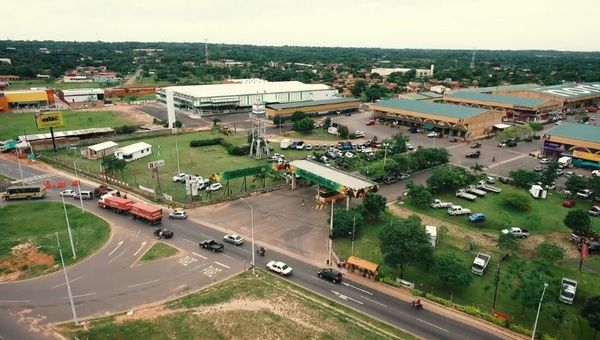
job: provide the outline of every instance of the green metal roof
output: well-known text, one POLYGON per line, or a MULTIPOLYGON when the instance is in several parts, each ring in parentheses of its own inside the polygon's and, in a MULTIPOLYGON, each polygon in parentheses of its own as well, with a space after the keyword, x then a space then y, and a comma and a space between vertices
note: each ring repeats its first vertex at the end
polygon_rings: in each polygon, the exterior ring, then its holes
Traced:
POLYGON ((454 104, 442 104, 423 101, 396 99, 391 99, 374 103, 373 106, 378 107, 376 106, 403 110, 448 117, 463 119, 472 117, 490 110, 484 109, 474 108, 456 105, 454 104))
POLYGON ((461 91, 468 91, 484 93, 491 93, 504 91, 509 92, 521 91, 536 88, 540 86, 538 84, 530 83, 525 83, 527 84, 522 84, 504 85, 488 87, 482 87, 465 89, 461 91))
POLYGON ((503 104, 518 105, 516 106, 536 107, 542 105, 548 101, 544 99, 534 98, 528 98, 509 96, 494 95, 490 94, 468 91, 460 91, 447 95, 447 97, 463 99, 468 99, 486 102, 503 104))
POLYGON ((566 83, 558 85, 539 87, 529 90, 535 92, 547 94, 556 97, 571 99, 575 99, 587 97, 591 96, 596 97, 600 97, 600 82, 596 82, 594 83, 566 83))
POLYGON ((346 97, 344 98, 339 98, 320 100, 306 101, 285 103, 269 104, 266 106, 273 109, 284 109, 315 106, 321 105, 336 104, 343 103, 356 102, 360 100, 357 98, 346 97))
POLYGON ((600 126, 585 124, 571 123, 565 122, 561 124, 556 126, 544 133, 548 136, 552 136, 568 138, 585 141, 591 142, 600 143, 600 126))

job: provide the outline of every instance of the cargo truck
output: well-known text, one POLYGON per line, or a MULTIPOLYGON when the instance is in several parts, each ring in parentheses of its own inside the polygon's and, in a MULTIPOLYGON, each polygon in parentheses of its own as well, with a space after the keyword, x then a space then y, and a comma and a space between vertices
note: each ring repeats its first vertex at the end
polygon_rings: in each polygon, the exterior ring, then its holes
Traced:
POLYGON ((100 207, 106 209, 111 209, 117 213, 123 213, 129 211, 134 203, 134 201, 129 199, 124 198, 111 195, 104 195, 96 202, 100 207))
POLYGON ((561 288, 559 296, 559 300, 567 304, 573 304, 576 293, 577 287, 577 281, 567 278, 562 278, 561 283, 561 288))
POLYGON ((129 213, 134 219, 138 219, 148 223, 151 225, 155 225, 161 223, 162 219, 162 208, 152 205, 141 203, 135 203, 130 206, 129 213))

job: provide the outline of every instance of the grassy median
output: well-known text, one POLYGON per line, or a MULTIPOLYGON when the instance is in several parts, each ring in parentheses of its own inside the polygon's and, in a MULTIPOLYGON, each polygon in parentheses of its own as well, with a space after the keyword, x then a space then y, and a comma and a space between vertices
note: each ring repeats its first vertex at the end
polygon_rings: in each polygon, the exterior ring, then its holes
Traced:
POLYGON ((62 203, 45 201, 31 202, 24 201, 9 205, 0 206, 0 229, 4 233, 0 241, 0 281, 10 281, 33 277, 51 272, 60 268, 60 258, 55 233, 58 233, 66 266, 83 259, 101 247, 108 239, 110 232, 108 223, 96 216, 88 212, 82 213, 78 207, 67 205, 67 212, 72 233, 76 254, 76 259, 74 259, 68 236, 66 221, 62 203))
POLYGON ((139 261, 140 263, 144 263, 153 261, 164 258, 173 256, 179 253, 179 250, 169 245, 162 242, 158 242, 153 244, 151 248, 143 255, 139 261))
POLYGON ((70 324, 59 326, 58 331, 71 338, 88 339, 228 339, 236 338, 259 339, 415 339, 415 337, 399 329, 369 317, 290 283, 284 279, 267 274, 259 270, 259 278, 253 278, 250 273, 246 272, 219 284, 177 300, 158 306, 136 311, 131 317, 123 314, 90 321, 84 328, 75 328, 70 324))

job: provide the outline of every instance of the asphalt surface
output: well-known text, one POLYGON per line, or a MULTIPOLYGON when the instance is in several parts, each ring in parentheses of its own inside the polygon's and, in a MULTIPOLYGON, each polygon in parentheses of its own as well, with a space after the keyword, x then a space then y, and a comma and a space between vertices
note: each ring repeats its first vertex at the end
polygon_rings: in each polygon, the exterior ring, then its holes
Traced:
MULTIPOLYGON (((127 217, 97 207, 94 201, 83 201, 85 209, 111 222, 115 227, 110 240, 100 251, 81 262, 69 267, 67 271, 73 292, 78 316, 83 317, 127 310, 139 305, 182 295, 245 270, 251 260, 251 243, 247 242, 239 247, 226 244, 224 254, 214 254, 198 247, 197 242, 207 238, 222 239, 224 232, 191 220, 175 221, 164 219, 162 224, 175 232, 175 238, 165 241, 181 250, 177 256, 151 263, 140 265, 135 263, 156 239, 152 235, 153 228, 127 217)), ((415 311, 405 302, 350 281, 335 285, 317 278, 316 273, 318 268, 292 255, 276 252, 267 246, 267 256, 255 258, 257 267, 263 268, 269 260, 281 260, 295 269, 289 280, 317 293, 387 322, 427 339, 492 339, 496 337, 473 327, 428 311, 415 311)), ((67 296, 63 273, 59 271, 39 278, 18 282, 0 284, 0 339, 23 339, 44 336, 28 326, 33 323, 42 324, 68 320, 72 318, 67 296), (15 322, 17 317, 23 318, 24 314, 26 321, 15 322)), ((57 181, 62 179, 27 166, 21 166, 27 183, 38 183, 46 180, 57 181)), ((0 159, 0 173, 11 178, 20 178, 17 163, 0 159)), ((58 200, 58 190, 49 190, 48 199, 58 200)), ((79 201, 71 201, 77 206, 79 201)), ((69 247, 63 245, 63 251, 69 247)))

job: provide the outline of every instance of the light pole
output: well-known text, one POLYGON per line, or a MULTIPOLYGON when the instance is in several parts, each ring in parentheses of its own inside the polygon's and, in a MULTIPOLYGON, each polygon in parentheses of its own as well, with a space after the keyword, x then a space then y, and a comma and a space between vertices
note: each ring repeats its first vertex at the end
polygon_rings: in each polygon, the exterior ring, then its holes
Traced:
POLYGON ((351 252, 352 257, 354 254, 355 235, 355 215, 353 218, 353 226, 352 237, 351 252))
POLYGON ((536 317, 532 334, 531 340, 534 340, 536 332, 537 325, 540 312, 542 303, 546 288, 548 287, 548 283, 544 283, 544 287, 539 303, 536 317))
POLYGON ((387 148, 389 145, 389 143, 383 143, 384 147, 384 162, 383 164, 385 168, 387 157, 387 148))
POLYGON ((178 136, 177 138, 178 133, 176 131, 175 136, 175 143, 176 149, 177 167, 177 173, 179 174, 181 173, 180 166, 180 162, 178 148, 178 136))
POLYGON ((55 233, 56 238, 60 255, 62 265, 68 294, 72 311, 74 322, 77 327, 79 325, 77 316, 74 303, 70 285, 65 266, 62 251, 59 240, 58 233, 55 233))
POLYGON ((251 249, 252 257, 252 264, 251 262, 252 268, 252 274, 254 277, 255 273, 255 253, 254 232, 254 223, 253 206, 249 203, 243 198, 239 198, 250 208, 251 218, 251 237, 252 251, 251 249))
POLYGON ((68 233, 72 250, 73 254, 73 259, 76 259, 76 253, 73 241, 70 225, 67 213, 66 206, 64 199, 64 196, 61 196, 62 201, 65 215, 68 231, 68 233))
POLYGON ((18 148, 16 148, 16 153, 18 166, 20 174, 21 182, 21 186, 24 186, 23 175, 23 173, 20 161, 19 153, 20 153, 18 148))
POLYGON ((82 158, 80 157, 73 162, 74 166, 75 173, 77 181, 78 191, 80 202, 81 210, 83 214, 84 212, 83 201, 81 193, 81 184, 80 179, 78 175, 77 167, 76 163, 82 158))
POLYGON ((332 198, 331 203, 331 207, 330 226, 328 240, 329 250, 329 254, 327 262, 328 265, 331 265, 332 261, 332 257, 333 237, 333 217, 334 205, 334 201, 332 198))

